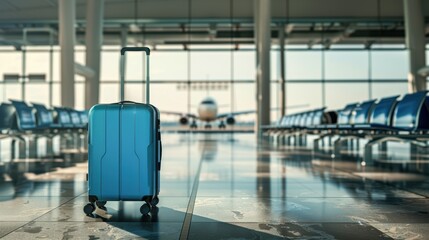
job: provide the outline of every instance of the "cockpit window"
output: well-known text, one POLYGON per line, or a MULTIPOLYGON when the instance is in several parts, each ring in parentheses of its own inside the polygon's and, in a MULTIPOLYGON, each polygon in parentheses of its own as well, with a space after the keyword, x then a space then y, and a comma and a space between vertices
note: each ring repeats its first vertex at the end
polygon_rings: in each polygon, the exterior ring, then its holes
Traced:
POLYGON ((203 103, 201 104, 214 104, 214 101, 212 100, 206 100, 201 102, 203 103))

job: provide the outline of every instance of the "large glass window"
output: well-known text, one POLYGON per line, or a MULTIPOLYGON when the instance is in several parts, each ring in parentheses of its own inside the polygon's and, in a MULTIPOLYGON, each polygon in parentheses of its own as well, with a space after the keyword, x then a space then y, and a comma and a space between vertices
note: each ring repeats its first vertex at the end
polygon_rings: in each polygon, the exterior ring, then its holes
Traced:
POLYGON ((18 75, 18 76, 22 75, 22 51, 17 51, 10 49, 6 50, 6 48, 2 48, 0 60, 0 77, 2 80, 2 97, 3 101, 7 101, 9 99, 22 99, 22 85, 16 77, 14 81, 6 81, 5 83, 4 76, 9 74, 18 75))
POLYGON ((398 79, 407 79, 408 66, 407 57, 407 51, 397 50, 399 51, 372 51, 371 55, 372 57, 372 78, 375 79, 387 80, 398 79))
MULTIPOLYGON (((124 91, 125 97, 124 95, 125 100, 128 100, 138 102, 144 102, 145 100, 145 85, 137 82, 138 83, 135 82, 131 83, 125 84, 125 93, 124 91)), ((120 99, 118 99, 114 101, 118 101, 120 99)))
POLYGON ((61 72, 60 65, 60 52, 58 51, 54 51, 53 54, 53 81, 56 82, 60 82, 61 77, 60 76, 60 70, 61 72))
MULTIPOLYGON (((280 52, 278 51, 271 51, 270 58, 270 76, 271 80, 279 80, 280 72, 280 68, 279 59, 280 52)), ((256 63, 256 60, 255 61, 256 63)))
POLYGON ((183 51, 183 52, 178 51, 172 52, 154 51, 151 55, 151 63, 150 61, 151 67, 151 78, 158 81, 167 80, 178 81, 183 80, 187 80, 188 76, 188 61, 187 52, 183 51))
POLYGON ((214 52, 206 51, 191 51, 190 58, 190 62, 191 66, 190 70, 191 76, 191 80, 231 80, 231 57, 230 52, 226 51, 219 52, 219 51, 214 52))
MULTIPOLYGON (((144 72, 145 70, 143 66, 144 66, 145 62, 145 57, 144 53, 138 52, 129 52, 126 54, 125 75, 125 80, 134 81, 141 81, 143 80, 145 75, 144 72)), ((115 68, 119 70, 119 59, 116 65, 110 66, 109 67, 115 68)), ((152 53, 151 57, 154 55, 152 53)))
POLYGON ((100 84, 100 103, 109 103, 118 102, 119 98, 119 84, 107 83, 104 83, 100 84))
POLYGON ((219 108, 218 111, 223 113, 228 112, 230 112, 231 106, 231 101, 230 88, 229 84, 226 84, 224 88, 225 89, 217 90, 198 89, 194 89, 191 93, 191 108, 193 113, 197 113, 198 104, 203 100, 208 97, 212 97, 218 105, 219 108))
POLYGON ((405 93, 408 91, 408 86, 407 82, 402 82, 396 83, 390 82, 384 83, 373 83, 372 86, 372 94, 373 98, 384 98, 382 97, 397 95, 405 93))
MULTIPOLYGON (((60 54, 60 49, 57 45, 57 47, 54 47, 53 58, 53 81, 58 82, 62 81, 61 80, 61 73, 60 71, 61 69, 60 64, 61 66, 61 61, 60 57, 61 53, 60 54)), ((75 62, 76 62, 82 65, 86 65, 85 54, 85 50, 81 47, 76 47, 75 50, 75 62)), ((82 76, 80 76, 76 74, 75 76, 75 80, 78 81, 83 81, 86 79, 82 76)), ((103 58, 100 63, 103 64, 103 58)), ((30 62, 26 65, 31 64, 30 62)))
POLYGON ((25 89, 26 95, 25 100, 29 102, 34 102, 38 103, 47 104, 49 101, 49 85, 44 82, 40 82, 42 83, 26 83, 25 85, 26 91, 25 89))
MULTIPOLYGON (((176 112, 187 113, 187 105, 188 107, 187 98, 187 90, 179 87, 179 84, 173 83, 167 84, 151 84, 151 103, 158 107, 160 109, 164 111, 172 111, 176 112), (164 93, 168 93, 168 98, 164 93)), ((171 115, 166 115, 162 114, 161 119, 164 121, 178 121, 179 116, 171 115)), ((191 111, 195 113, 195 104, 193 103, 191 107, 191 111)), ((195 103, 202 99, 194 98, 196 99, 192 99, 195 103)))
POLYGON ((10 99, 18 99, 16 100, 22 99, 22 85, 19 83, 7 83, 3 84, 3 101, 7 101, 10 99))
MULTIPOLYGON (((86 55, 85 50, 80 48, 76 47, 75 56, 75 62, 80 64, 84 66, 86 65, 86 55)), ((84 77, 80 75, 76 74, 75 76, 75 80, 78 81, 85 81, 85 77, 84 77)))
MULTIPOLYGON (((234 106, 236 111, 240 111, 247 110, 256 109, 256 101, 255 103, 256 97, 256 87, 254 83, 241 83, 235 85, 235 101, 234 106)), ((254 115, 243 115, 237 117, 237 120, 242 121, 254 121, 255 119, 254 115)))
POLYGON ((47 82, 50 78, 50 55, 49 48, 47 47, 27 47, 26 56, 26 70, 25 75, 32 74, 44 74, 46 78, 45 78, 47 82), (34 64, 34 63, 38 63, 39 64, 34 64))
POLYGON ((369 98, 368 91, 369 88, 368 83, 326 83, 326 104, 329 109, 341 109, 347 104, 355 102, 361 102, 366 100, 369 98))
POLYGON ((289 79, 301 80, 308 79, 322 79, 322 56, 321 51, 286 51, 286 78, 289 79))
POLYGON ((368 53, 365 51, 326 51, 325 54, 325 75, 326 79, 339 79, 343 80, 352 79, 368 79, 368 53))
POLYGON ((52 87, 53 87, 53 106, 61 106, 61 102, 60 83, 54 83, 52 87))
POLYGON ((290 108, 287 108, 287 113, 295 113, 322 107, 322 83, 289 83, 286 87, 286 105, 290 108))
MULTIPOLYGON (((309 49, 305 46, 287 46, 286 55, 286 100, 288 113, 298 112, 318 108, 325 104, 330 109, 342 108, 347 103, 364 101, 370 98, 379 98, 407 92, 407 73, 408 69, 407 52, 402 48, 386 48, 368 51, 357 45, 346 46, 349 50, 333 46, 331 50, 309 49)), ((181 50, 181 46, 172 48, 165 46, 151 52, 151 101, 162 110, 186 113, 189 105, 192 113, 196 113, 199 102, 206 97, 213 96, 219 105, 219 112, 256 110, 256 53, 251 45, 232 51, 224 46, 201 46, 192 48, 190 52, 181 50), (187 85, 190 76, 191 86, 187 85), (188 103, 188 92, 191 96, 188 103), (234 80, 232 86, 230 80, 234 80)), ((29 47, 26 56, 26 74, 45 73, 47 82, 28 82, 25 86, 25 100, 49 104, 49 46, 29 47)), ((119 47, 106 46, 101 53, 100 103, 110 103, 119 101, 119 47)), ((22 52, 11 48, 1 47, 0 52, 0 94, 3 101, 10 98, 22 99, 22 84, 18 82, 3 82, 3 74, 22 74, 22 52)), ((140 102, 145 100, 144 77, 144 55, 140 53, 128 53, 126 63, 126 99, 140 102)), ((274 109, 280 106, 279 91, 280 65, 278 48, 274 45, 270 55, 271 67, 271 107, 274 109)), ((55 46, 53 56, 53 105, 61 105, 60 90, 60 56, 59 47, 55 46)), ((76 76, 75 94, 76 108, 84 108, 85 77, 76 76)), ((77 46, 75 61, 85 66, 85 47, 77 46)), ((239 121, 254 121, 254 114, 237 117, 239 121)), ((273 110, 271 114, 273 122, 279 118, 279 110, 273 110)), ((162 118, 167 121, 177 121, 177 116, 166 116, 162 118)))
POLYGON ((278 119, 281 117, 280 114, 280 110, 278 107, 280 106, 279 91, 280 91, 279 84, 275 83, 271 83, 271 97, 270 105, 271 111, 271 119, 274 120, 278 119))
POLYGON ((84 83, 76 83, 75 86, 75 108, 78 109, 85 109, 85 87, 84 83))
POLYGON ((235 81, 246 80, 254 80, 256 75, 256 58, 255 60, 256 55, 254 51, 235 51, 233 56, 234 60, 234 79, 235 81))
POLYGON ((101 73, 100 75, 101 77, 100 81, 119 81, 119 68, 120 54, 119 50, 115 51, 103 51, 101 54, 101 65, 100 69, 101 73))
POLYGON ((0 52, 1 56, 0 59, 0 77, 3 81, 4 74, 16 74, 21 75, 22 71, 22 53, 21 51, 17 51, 11 50, 13 51, 4 51, 0 52))

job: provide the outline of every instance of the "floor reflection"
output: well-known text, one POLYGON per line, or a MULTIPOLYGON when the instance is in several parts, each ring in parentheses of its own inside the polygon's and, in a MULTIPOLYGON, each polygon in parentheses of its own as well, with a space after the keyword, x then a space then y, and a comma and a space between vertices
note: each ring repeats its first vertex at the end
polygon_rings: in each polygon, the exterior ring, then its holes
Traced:
MULTIPOLYGON (((426 150, 399 146, 394 153, 383 151, 375 152, 377 160, 374 164, 363 167, 360 163, 359 150, 343 149, 341 155, 333 158, 329 147, 315 153, 311 147, 274 145, 265 143, 257 146, 254 135, 243 133, 224 134, 163 134, 164 149, 162 165, 160 203, 159 209, 148 216, 142 217, 139 212, 140 202, 107 202, 106 211, 92 217, 83 215, 82 208, 87 201, 86 180, 88 154, 70 149, 55 158, 17 159, 0 162, 0 235, 6 239, 47 238, 85 238, 94 239, 143 237, 149 239, 176 239, 185 236, 191 239, 229 239, 233 238, 266 239, 299 238, 350 239, 401 238, 424 239, 429 233, 429 183, 427 156, 426 150)), ((10 151, 3 146, 2 151, 10 151)))

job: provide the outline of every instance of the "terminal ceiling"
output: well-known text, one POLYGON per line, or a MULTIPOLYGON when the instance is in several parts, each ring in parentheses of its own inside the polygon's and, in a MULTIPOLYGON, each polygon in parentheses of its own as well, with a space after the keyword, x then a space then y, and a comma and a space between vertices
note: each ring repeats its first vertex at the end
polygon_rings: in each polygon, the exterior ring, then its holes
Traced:
MULTIPOLYGON (((120 45, 121 33, 127 32, 128 38, 128 44, 148 44, 154 46, 163 46, 167 45, 178 46, 216 44, 233 45, 237 47, 247 44, 253 44, 253 1, 248 0, 105 0, 104 23, 104 45, 120 45)), ((392 44, 404 44, 403 0, 271 0, 272 10, 272 33, 273 43, 276 44, 279 29, 285 29, 287 44, 304 44, 310 47, 320 44, 328 48, 333 44, 361 44, 365 46, 370 46, 375 43, 392 44)), ((23 44, 22 37, 23 28, 51 28, 58 31, 58 0, 2 0, 0 4, 0 44, 18 46, 23 44)), ((86 5, 85 0, 76 0, 76 22, 77 44, 84 44, 86 5)), ((33 33, 27 44, 32 45, 47 44, 49 39, 46 33, 33 33)), ((426 25, 426 35, 429 41, 429 1, 422 1, 426 25)))

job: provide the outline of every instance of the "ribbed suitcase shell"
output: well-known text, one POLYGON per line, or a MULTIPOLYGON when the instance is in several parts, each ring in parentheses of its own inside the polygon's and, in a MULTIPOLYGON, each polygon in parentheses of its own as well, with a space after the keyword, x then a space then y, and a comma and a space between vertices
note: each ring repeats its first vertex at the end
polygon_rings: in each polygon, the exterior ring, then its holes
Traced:
POLYGON ((102 104, 96 105, 90 110, 89 117, 89 153, 89 174, 88 178, 89 184, 89 197, 104 201, 115 200, 137 200, 141 201, 145 197, 158 195, 159 191, 160 149, 159 118, 159 113, 157 109, 151 105, 147 104, 127 103, 120 103, 116 104, 102 104))

